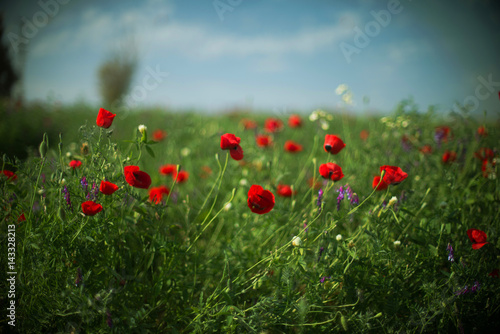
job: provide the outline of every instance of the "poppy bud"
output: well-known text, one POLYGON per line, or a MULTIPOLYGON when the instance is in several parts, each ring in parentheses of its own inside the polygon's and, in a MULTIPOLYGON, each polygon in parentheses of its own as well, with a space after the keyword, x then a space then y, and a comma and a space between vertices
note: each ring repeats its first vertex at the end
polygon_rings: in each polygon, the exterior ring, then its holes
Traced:
POLYGON ((297 236, 294 236, 292 239, 292 245, 295 247, 300 247, 301 245, 301 238, 297 236))
POLYGON ((141 134, 142 134, 141 141, 142 142, 147 142, 147 127, 144 125, 142 124, 138 126, 138 129, 141 134))
POLYGON ((41 157, 44 158, 45 158, 48 148, 48 138, 47 133, 44 133, 43 137, 43 141, 41 143, 39 147, 39 152, 41 157))

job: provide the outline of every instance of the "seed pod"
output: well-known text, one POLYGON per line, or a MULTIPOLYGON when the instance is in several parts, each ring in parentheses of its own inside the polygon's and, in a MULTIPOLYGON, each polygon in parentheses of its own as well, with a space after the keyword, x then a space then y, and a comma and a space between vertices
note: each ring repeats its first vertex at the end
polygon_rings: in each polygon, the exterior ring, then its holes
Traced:
POLYGON ((341 324, 344 330, 345 331, 347 332, 348 330, 347 321, 344 315, 342 315, 341 318, 341 324))
POLYGON ((44 133, 43 138, 43 140, 39 146, 39 152, 41 157, 44 158, 45 158, 48 148, 48 138, 47 133, 44 133))

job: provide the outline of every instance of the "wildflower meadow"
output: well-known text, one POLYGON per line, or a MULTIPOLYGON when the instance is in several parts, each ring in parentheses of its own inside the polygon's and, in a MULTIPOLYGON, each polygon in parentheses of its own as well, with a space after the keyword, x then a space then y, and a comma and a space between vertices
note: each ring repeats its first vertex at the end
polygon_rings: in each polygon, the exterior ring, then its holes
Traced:
MULTIPOLYGON (((411 101, 402 101, 394 111, 383 117, 321 110, 274 114, 239 112, 212 115, 192 112, 178 114, 154 109, 120 114, 119 110, 83 107, 46 111, 35 146, 22 145, 25 156, 20 158, 3 146, 0 179, 1 235, 1 326, 22 333, 498 333, 500 329, 500 272, 498 146, 499 122, 490 115, 472 115, 465 111, 442 115, 431 109, 422 111, 411 101)), ((1 130, 9 146, 18 145, 19 132, 33 110, 10 111, 3 108, 1 130)))

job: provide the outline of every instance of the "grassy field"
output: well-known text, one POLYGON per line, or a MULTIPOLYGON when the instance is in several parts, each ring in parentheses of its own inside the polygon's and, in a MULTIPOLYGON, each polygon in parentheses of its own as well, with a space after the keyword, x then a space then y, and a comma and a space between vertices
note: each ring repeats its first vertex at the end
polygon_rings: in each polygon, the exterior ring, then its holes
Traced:
MULTIPOLYGON (((2 278, 0 285, 2 306, 15 301, 15 328, 21 333, 339 333, 485 333, 500 329, 500 258, 499 245, 498 122, 474 118, 465 113, 440 116, 431 111, 419 112, 413 101, 403 101, 389 116, 357 116, 321 111, 304 114, 289 125, 290 114, 257 114, 238 112, 214 115, 149 111, 116 115, 108 129, 96 125, 99 108, 80 106, 58 109, 41 105, 22 110, 2 110, 2 172, 0 178, 2 229, 1 272, 16 272, 14 285, 2 278), (236 143, 223 150, 220 142, 226 133, 239 137, 244 158, 233 160, 236 143), (377 176, 390 183, 389 170, 381 166, 397 166, 408 176, 383 189, 383 182, 373 181, 377 176), (343 176, 335 181, 320 176, 321 165, 332 162, 341 167, 343 176), (346 144, 336 155, 325 151, 325 135, 335 134, 346 144), (104 179, 119 188, 109 196, 99 187, 104 179), (253 194, 254 184, 274 194, 273 206, 267 193, 253 194), (131 173, 127 166, 138 166, 143 173, 131 173), (269 213, 254 213, 269 207, 269 213), (275 118, 274 128, 267 119, 275 118)), ((9 310, 3 309, 2 327, 12 327, 9 310)))

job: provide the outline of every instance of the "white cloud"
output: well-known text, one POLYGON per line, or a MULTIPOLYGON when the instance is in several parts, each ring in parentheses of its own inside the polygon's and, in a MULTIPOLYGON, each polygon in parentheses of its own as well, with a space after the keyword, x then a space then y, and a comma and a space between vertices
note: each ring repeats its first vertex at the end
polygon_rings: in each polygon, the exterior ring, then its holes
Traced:
POLYGON ((269 35, 243 36, 219 33, 208 31, 206 27, 174 23, 160 29, 154 30, 150 36, 151 42, 157 45, 156 50, 161 51, 175 51, 190 57, 206 59, 218 57, 237 56, 243 57, 250 56, 272 56, 283 55, 292 53, 311 54, 325 48, 334 46, 351 33, 351 31, 342 26, 328 26, 298 31, 287 36, 283 37, 269 35))
POLYGON ((70 27, 63 31, 48 33, 37 41, 33 48, 31 56, 38 57, 64 52, 73 52, 81 50, 106 50, 112 43, 123 39, 123 35, 130 34, 135 36, 141 49, 148 53, 152 52, 158 54, 175 52, 192 58, 203 59, 232 56, 244 57, 251 56, 261 56, 274 57, 289 54, 312 54, 326 48, 335 46, 342 40, 348 37, 352 32, 346 23, 346 19, 351 22, 357 18, 351 13, 341 13, 340 19, 330 25, 295 31, 286 36, 261 35, 243 36, 231 33, 217 32, 203 25, 179 22, 168 22, 172 9, 164 5, 160 11, 154 10, 153 6, 157 0, 150 0, 150 5, 140 10, 134 8, 118 13, 109 13, 100 11, 95 7, 89 8, 80 15, 77 27, 70 27))

